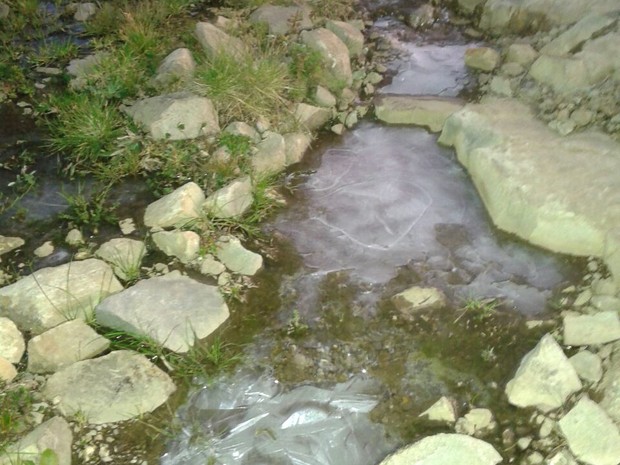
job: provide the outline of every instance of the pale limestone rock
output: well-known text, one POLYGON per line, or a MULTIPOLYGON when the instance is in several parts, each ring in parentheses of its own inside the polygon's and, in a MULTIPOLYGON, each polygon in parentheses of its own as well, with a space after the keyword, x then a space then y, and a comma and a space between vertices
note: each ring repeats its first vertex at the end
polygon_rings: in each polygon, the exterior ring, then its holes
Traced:
POLYGON ((34 373, 52 373, 81 360, 92 358, 104 352, 110 346, 110 341, 96 333, 93 329, 81 320, 73 320, 61 324, 31 339, 28 344, 28 371, 34 373))
POLYGON ((602 399, 600 405, 615 422, 620 424, 620 348, 616 342, 616 347, 611 359, 611 363, 607 367, 599 386, 599 391, 602 395, 602 399))
POLYGON ((152 234, 152 238, 157 248, 169 256, 177 257, 183 263, 188 263, 197 258, 200 247, 200 236, 193 231, 188 231, 175 230, 171 231, 160 231, 152 234))
POLYGON ((25 344, 23 336, 13 321, 7 318, 0 317, 0 356, 12 363, 19 363, 25 350, 25 344))
POLYGON ((133 219, 134 218, 124 218, 126 219, 120 220, 118 224, 122 234, 127 235, 131 234, 137 230, 135 223, 133 219))
POLYGON ((347 47, 351 56, 358 56, 363 54, 364 42, 364 37, 361 31, 351 23, 342 21, 328 20, 325 24, 325 28, 329 30, 335 34, 347 47))
POLYGON ((0 256, 18 248, 25 244, 25 242, 22 238, 16 237, 9 237, 0 235, 0 256))
POLYGON ((243 177, 232 182, 208 196, 203 204, 203 210, 210 216, 218 218, 230 218, 239 217, 248 211, 253 202, 253 196, 252 183, 250 177, 243 177))
POLYGON ((22 463, 21 460, 30 460, 38 464, 42 453, 48 449, 53 451, 57 459, 54 463, 56 465, 71 465, 72 445, 73 437, 70 426, 64 418, 58 416, 52 418, 41 424, 21 439, 16 443, 9 445, 0 458, 0 464, 3 465, 22 463))
POLYGON ((436 19, 437 13, 434 6, 429 3, 426 3, 416 8, 411 14, 406 17, 406 21, 408 25, 415 29, 425 28, 433 25, 436 19))
POLYGON ((223 132, 241 136, 247 137, 255 144, 261 142, 261 137, 257 130, 245 122, 235 121, 227 125, 223 132))
POLYGON ((212 135, 219 132, 218 115, 209 99, 186 92, 178 92, 169 94, 152 97, 140 100, 133 105, 124 109, 133 119, 136 124, 142 125, 152 138, 156 139, 175 140, 193 139, 202 136, 212 135))
POLYGON ((493 76, 489 85, 490 92, 496 95, 504 97, 512 97, 513 93, 512 84, 510 79, 503 76, 493 76))
POLYGON ((263 176, 277 173, 283 170, 286 166, 286 161, 285 142, 283 136, 274 132, 266 131, 263 135, 263 140, 258 144, 256 153, 252 156, 251 161, 253 172, 259 176, 263 176))
POLYGON ((76 5, 76 10, 73 17, 77 21, 83 22, 88 21, 91 17, 95 15, 98 9, 97 4, 89 2, 87 3, 80 3, 76 5))
POLYGON ((559 422, 559 428, 573 454, 580 460, 590 465, 617 465, 620 461, 620 432, 615 424, 595 402, 584 396, 559 422))
POLYGON ((499 53, 494 49, 487 47, 478 47, 474 48, 468 48, 465 53, 465 65, 470 68, 487 72, 494 70, 499 65, 500 59, 499 53))
POLYGON ((185 353, 199 340, 205 338, 217 329, 229 316, 229 310, 217 287, 200 283, 192 279, 175 273, 142 281, 111 298, 105 300, 95 309, 97 321, 104 326, 134 334, 148 337, 165 347, 176 352, 185 353))
POLYGON ((116 351, 96 359, 77 362, 66 368, 50 376, 42 391, 43 395, 49 400, 58 400, 57 407, 63 415, 70 416, 80 413, 87 422, 95 424, 111 423, 137 417, 156 408, 165 402, 176 389, 170 378, 142 355, 131 351, 116 351))
POLYGON ((293 33, 312 28, 313 24, 310 18, 311 9, 304 7, 295 5, 287 6, 263 4, 249 16, 249 22, 266 24, 270 34, 279 35, 284 35, 293 33))
POLYGON ((454 424, 457 420, 456 401, 447 397, 443 396, 430 407, 419 415, 420 417, 424 417, 430 421, 433 421, 450 424, 454 424))
POLYGON ((586 382, 596 384, 601 379, 603 372, 601 360, 599 356, 589 351, 584 350, 569 358, 569 361, 572 365, 580 378, 586 382))
POLYGON ((201 188, 193 182, 189 182, 147 206, 144 216, 144 223, 146 227, 155 228, 182 227, 188 223, 197 219, 200 215, 202 205, 205 200, 204 194, 201 188))
POLYGON ((610 230, 606 235, 603 254, 603 258, 608 268, 611 273, 616 290, 616 292, 620 293, 620 227, 617 227, 610 230))
POLYGON ((33 252, 33 254, 37 257, 42 258, 46 257, 50 255, 54 252, 54 247, 52 242, 50 241, 46 241, 40 246, 36 248, 33 252))
POLYGON ((438 434, 425 438, 399 450, 382 461, 379 465, 443 465, 456 464, 479 465, 495 465, 502 462, 502 458, 490 444, 470 436, 457 434, 438 434))
POLYGON ((403 315, 408 316, 415 312, 424 310, 437 309, 446 305, 447 303, 445 296, 439 289, 414 286, 406 290, 393 296, 390 300, 403 315))
POLYGON ((375 102, 375 114, 378 119, 389 124, 409 124, 427 127, 432 132, 441 132, 445 121, 449 116, 462 108, 464 103, 461 100, 453 98, 429 97, 422 97, 403 95, 382 95, 375 102))
POLYGON ((332 132, 338 135, 342 135, 345 131, 346 129, 344 125, 345 124, 339 123, 334 125, 330 128, 332 132))
POLYGON ((489 409, 481 408, 473 408, 463 417, 458 419, 455 425, 455 433, 466 434, 470 436, 482 437, 492 432, 497 428, 497 424, 492 413, 489 409))
POLYGON ((314 106, 303 103, 298 103, 295 112, 295 119, 310 132, 320 129, 323 126, 332 118, 332 112, 328 109, 314 106))
POLYGON ((565 345, 593 345, 604 344, 615 340, 620 339, 620 319, 617 312, 613 311, 607 311, 598 313, 591 315, 579 315, 569 314, 564 317, 563 322, 563 341, 565 345))
POLYGON ((585 42, 590 39, 596 34, 612 25, 615 21, 613 18, 595 13, 585 16, 563 33, 547 44, 540 50, 542 54, 562 56, 573 52, 585 42))
POLYGON ((41 269, 15 283, 0 289, 0 316, 8 316, 21 330, 38 334, 65 321, 77 318, 87 319, 91 317, 94 309, 98 302, 107 296, 119 291, 123 288, 116 278, 110 266, 101 260, 89 259, 69 263, 55 267, 41 269))
POLYGON ((300 35, 301 41, 311 49, 316 51, 321 55, 325 70, 329 74, 323 78, 321 83, 331 90, 337 89, 343 81, 347 85, 351 85, 352 81, 352 75, 349 51, 347 47, 338 36, 328 29, 322 28, 309 31, 303 31, 300 35))
POLYGON ((101 245, 99 249, 95 252, 95 256, 102 259, 112 265, 115 274, 121 279, 125 281, 139 277, 142 260, 147 251, 144 242, 127 238, 115 238, 101 245))
POLYGON ((286 163, 287 166, 297 163, 301 161, 305 153, 310 146, 312 139, 308 134, 300 132, 290 133, 284 134, 285 147, 286 163))
POLYGON ((241 40, 228 34, 210 23, 202 22, 197 22, 195 29, 195 36, 200 44, 203 48, 208 57, 212 58, 222 54, 228 54, 237 59, 243 59, 247 51, 241 40))
POLYGON ((546 334, 539 342, 536 347, 523 358, 513 379, 508 382, 505 390, 510 403, 519 407, 535 407, 543 412, 548 412, 562 406, 568 397, 582 388, 582 384, 577 374, 560 347, 550 334, 546 334))
POLYGON ((210 254, 206 254, 202 259, 200 263, 200 272, 205 275, 218 276, 226 270, 226 268, 223 264, 219 262, 210 254))
POLYGON ((344 122, 345 126, 350 129, 354 127, 358 122, 358 117, 357 113, 354 109, 346 115, 344 122))
POLYGON ((186 48, 178 48, 169 54, 163 61, 158 68, 156 77, 154 79, 155 84, 163 86, 167 85, 176 81, 186 81, 192 77, 196 68, 196 64, 190 50, 186 48))
POLYGON ((10 383, 17 375, 17 371, 14 365, 9 361, 4 358, 5 357, 0 356, 0 381, 4 381, 6 383, 10 383))
POLYGON ((315 90, 313 97, 314 102, 320 107, 329 108, 335 107, 337 102, 336 98, 328 89, 324 87, 319 85, 315 90))
POLYGON ((618 313, 620 310, 620 298, 607 295, 596 295, 592 297, 590 302, 590 306, 602 312, 613 312, 618 313))
POLYGON ((80 230, 76 229, 71 229, 67 234, 65 238, 65 242, 70 245, 75 246, 79 245, 84 244, 84 239, 82 234, 80 230))
POLYGON ((505 61, 508 63, 515 63, 520 65, 524 67, 524 68, 528 67, 538 58, 539 54, 530 44, 524 43, 514 43, 509 46, 506 53, 505 61))
POLYGON ((230 271, 241 274, 251 276, 255 274, 262 268, 263 262, 261 255, 245 249, 241 243, 237 238, 230 236, 224 236, 219 239, 216 244, 216 256, 226 267, 230 271))

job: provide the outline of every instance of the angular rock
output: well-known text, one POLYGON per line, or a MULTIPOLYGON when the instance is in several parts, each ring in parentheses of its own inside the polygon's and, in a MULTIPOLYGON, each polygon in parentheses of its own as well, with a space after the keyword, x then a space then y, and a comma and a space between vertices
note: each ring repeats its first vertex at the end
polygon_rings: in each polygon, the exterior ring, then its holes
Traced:
POLYGON ((351 85, 352 81, 352 75, 349 51, 347 47, 342 40, 331 31, 324 28, 321 28, 310 31, 303 31, 300 35, 300 40, 311 49, 317 51, 321 56, 327 76, 323 77, 321 83, 331 90, 336 90, 341 87, 341 84, 351 85))
POLYGON ((433 5, 427 3, 418 7, 406 17, 406 23, 411 27, 415 29, 424 28, 431 26, 436 20, 437 13, 433 5))
POLYGON ((447 119, 439 139, 440 143, 454 146, 459 160, 468 170, 494 223, 501 229, 513 233, 530 242, 557 252, 602 257, 606 235, 612 226, 620 223, 620 210, 615 207, 614 199, 620 196, 620 185, 617 181, 617 163, 620 144, 602 134, 590 132, 561 137, 553 133, 533 116, 528 108, 513 100, 505 99, 467 106, 447 119), (595 186, 591 179, 597 179, 595 186))
POLYGON ((546 334, 539 342, 536 347, 523 358, 513 379, 508 382, 505 391, 510 403, 519 407, 535 407, 543 412, 548 412, 562 406, 568 397, 582 388, 581 382, 573 367, 567 359, 561 348, 550 334, 546 334))
POLYGON ((530 64, 534 62, 536 58, 538 58, 539 54, 530 44, 522 43, 516 43, 510 45, 507 50, 505 60, 508 63, 515 63, 520 65, 524 67, 529 67, 530 64))
POLYGON ((616 349, 611 358, 611 362, 604 373, 603 378, 599 386, 599 391, 602 396, 602 399, 600 405, 615 422, 620 424, 620 350, 616 344, 616 349))
POLYGON ((494 76, 491 80, 489 87, 490 92, 496 95, 503 97, 511 97, 513 94, 512 84, 510 79, 503 76, 494 76))
POLYGON ((205 201, 205 197, 201 188, 193 182, 189 182, 147 206, 144 216, 144 223, 146 227, 155 228, 182 227, 188 223, 197 219, 200 215, 202 205, 205 201))
POLYGON ((456 401, 447 397, 443 396, 430 407, 419 415, 420 417, 424 417, 430 421, 433 421, 450 424, 454 424, 457 420, 456 401))
POLYGON ((277 133, 268 131, 263 135, 264 139, 257 145, 257 151, 252 157, 251 161, 253 172, 260 176, 278 173, 286 167, 286 161, 285 142, 283 137, 277 133))
POLYGON ((572 365, 580 378, 585 381, 591 383, 598 383, 603 375, 602 363, 599 356, 591 352, 585 350, 580 352, 569 358, 569 361, 572 365))
POLYGON ((21 279, 15 283, 0 289, 0 316, 6 316, 12 320, 20 330, 39 334, 65 321, 78 318, 85 319, 90 318, 97 303, 107 296, 123 289, 122 285, 117 280, 110 266, 101 260, 87 259, 49 268, 43 268, 21 279))
POLYGON ((0 356, 12 363, 18 364, 25 350, 25 344, 23 336, 13 321, 7 318, 0 317, 0 356))
POLYGON ((443 465, 456 464, 479 465, 495 465, 502 462, 502 458, 490 444, 469 436, 457 434, 437 434, 418 441, 397 451, 382 461, 379 465, 411 465, 415 464, 426 465, 443 465))
POLYGON ((328 109, 314 106, 303 103, 299 103, 296 108, 295 113, 296 120, 310 132, 320 129, 323 126, 332 118, 332 112, 328 109))
POLYGON ((87 2, 89 3, 78 3, 76 6, 76 10, 73 17, 77 21, 86 21, 96 14, 98 8, 95 3, 87 2))
POLYGON ((378 119, 389 124, 407 124, 426 127, 432 132, 441 132, 445 121, 449 116, 462 108, 464 104, 461 100, 453 98, 429 97, 424 97, 404 95, 382 95, 375 100, 375 114, 378 119))
POLYGON ((500 59, 499 53, 494 49, 487 47, 478 47, 474 48, 468 48, 465 53, 465 65, 470 68, 488 72, 492 71, 498 66, 500 59))
POLYGON ((9 237, 0 235, 0 256, 18 248, 25 244, 25 242, 22 238, 16 237, 9 237))
POLYGON ((484 4, 485 0, 457 0, 459 10, 469 15, 474 13, 474 12, 478 6, 484 4))
POLYGON ((494 418, 493 414, 489 409, 481 408, 473 408, 463 417, 458 419, 455 425, 455 432, 462 434, 466 434, 470 436, 482 437, 494 431, 497 427, 497 423, 494 418))
POLYGON ((5 383, 9 383, 18 375, 17 371, 14 365, 9 361, 4 358, 5 357, 0 356, 0 381, 4 381, 5 383))
POLYGON ((226 267, 221 263, 216 260, 212 255, 206 254, 201 261, 200 272, 205 275, 217 276, 226 271, 226 267))
POLYGON ((99 65, 108 55, 104 52, 100 52, 81 58, 77 58, 70 61, 66 69, 67 73, 73 77, 69 84, 69 88, 76 90, 82 89, 86 85, 88 77, 96 70, 99 65))
POLYGON ((202 136, 215 134, 219 132, 218 116, 210 100, 187 92, 178 92, 169 94, 147 98, 139 101, 130 107, 126 107, 125 111, 132 117, 135 123, 143 126, 153 139, 160 139, 179 140, 192 139, 202 136))
POLYGON ((141 263, 146 252, 146 248, 144 242, 127 238, 115 238, 101 245, 95 253, 96 256, 111 264, 116 275, 121 279, 126 281, 139 278, 141 263))
POLYGON ((610 17, 594 13, 586 16, 572 26, 566 31, 543 47, 540 51, 544 54, 563 56, 575 51, 585 42, 593 37, 597 33, 609 27, 616 22, 610 17))
POLYGON ((172 231, 162 231, 153 233, 152 238, 156 247, 167 255, 178 258, 183 263, 188 263, 197 258, 200 247, 200 236, 193 231, 187 231, 176 230, 172 231))
POLYGON ((104 326, 142 336, 147 336, 168 349, 182 353, 187 352, 197 341, 206 337, 217 329, 229 317, 229 310, 217 287, 200 283, 190 278, 176 274, 172 274, 141 281, 132 287, 102 302, 95 311, 98 322, 104 326))
POLYGON ((195 29, 195 36, 208 57, 212 58, 226 53, 236 59, 242 59, 247 52, 243 42, 239 39, 228 34, 212 24, 204 22, 197 22, 195 29))
POLYGON ((311 143, 312 139, 308 134, 300 132, 290 133, 284 135, 285 146, 286 166, 288 166, 300 162, 311 143))
POLYGON ((590 465, 617 465, 620 461, 620 432, 615 424, 595 402, 584 396, 558 423, 560 431, 566 440, 571 451, 578 459, 590 465))
POLYGON ((158 68, 156 77, 154 79, 155 84, 161 86, 168 85, 176 81, 185 81, 189 79, 193 76, 196 66, 196 64, 190 50, 186 48, 178 48, 169 54, 163 61, 158 68))
POLYGON ((46 241, 40 246, 36 248, 33 252, 34 255, 39 258, 43 258, 48 256, 52 254, 54 251, 54 247, 52 242, 50 241, 46 241))
POLYGON ((216 256, 230 271, 241 274, 251 276, 255 274, 262 267, 263 261, 262 256, 244 248, 239 239, 232 236, 223 236, 216 242, 216 256))
POLYGON ((245 122, 240 122, 232 122, 226 126, 223 132, 247 137, 254 143, 258 143, 261 141, 261 137, 258 131, 245 122))
POLYGON ((613 283, 615 287, 616 292, 620 294, 620 227, 616 227, 607 232, 605 239, 603 254, 603 258, 611 274, 613 283))
POLYGON ((329 90, 324 87, 319 85, 316 89, 314 93, 313 99, 316 104, 320 107, 329 108, 335 107, 337 102, 336 98, 329 90))
POLYGON ((570 314, 565 316, 563 320, 563 341, 565 345, 593 345, 604 344, 615 340, 620 339, 620 319, 616 311, 605 311, 590 315, 578 315, 570 314))
POLYGON ((361 31, 357 27, 350 23, 342 21, 327 20, 324 27, 334 33, 348 48, 350 56, 358 56, 363 53, 364 43, 364 37, 361 31))
POLYGON ((146 359, 143 355, 130 351, 116 351, 96 359, 77 362, 49 377, 42 391, 43 395, 50 401, 58 401, 57 407, 63 415, 68 416, 80 413, 87 422, 94 424, 111 423, 130 419, 152 411, 166 401, 176 388, 170 377, 146 359))
POLYGON ((398 310, 406 316, 408 316, 415 312, 424 310, 437 309, 445 306, 447 302, 443 293, 438 288, 429 288, 414 286, 406 290, 393 296, 391 300, 398 310))
POLYGON ((105 351, 110 346, 110 341, 96 333, 93 329, 81 320, 73 320, 59 325, 31 339, 28 344, 28 371, 32 373, 53 373, 76 362, 94 357, 105 351))
POLYGON ((239 217, 246 213, 253 203, 253 196, 252 183, 250 177, 245 177, 233 181, 227 185, 208 196, 203 204, 203 210, 210 216, 218 218, 230 218, 239 217))
POLYGON ((279 35, 284 35, 297 32, 301 30, 310 29, 314 26, 310 17, 311 10, 307 8, 295 5, 290 6, 272 5, 265 4, 256 9, 249 17, 249 22, 266 24, 270 34, 279 35))
POLYGON ((40 456, 49 448, 55 455, 57 461, 51 462, 56 465, 71 465, 72 446, 73 436, 70 426, 64 418, 58 416, 50 419, 41 424, 15 444, 9 445, 0 458, 0 465, 23 463, 22 460, 29 460, 36 464, 43 463, 40 456))
POLYGON ((70 245, 74 246, 79 245, 84 243, 84 239, 82 234, 80 230, 76 229, 71 229, 67 234, 65 238, 65 242, 70 245))

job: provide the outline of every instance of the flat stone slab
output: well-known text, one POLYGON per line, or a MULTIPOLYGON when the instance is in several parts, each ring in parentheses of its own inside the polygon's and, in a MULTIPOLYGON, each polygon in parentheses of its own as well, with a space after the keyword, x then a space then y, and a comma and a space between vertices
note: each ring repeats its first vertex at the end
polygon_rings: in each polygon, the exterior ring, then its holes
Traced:
POLYGON ((115 351, 105 356, 95 359, 78 362, 52 375, 48 380, 42 391, 43 395, 50 401, 58 401, 57 407, 65 417, 80 414, 90 423, 97 424, 110 423, 130 419, 152 411, 166 401, 176 388, 169 376, 146 359, 143 355, 130 351, 115 351))
POLYGON ((91 318, 96 305, 108 295, 121 291, 123 287, 114 275, 112 268, 102 260, 88 259, 53 267, 41 269, 9 286, 0 289, 0 315, 10 318, 20 330, 39 334, 65 321, 79 318, 86 319, 91 318))
POLYGON ((99 324, 111 328, 142 336, 146 336, 172 351, 183 353, 188 351, 196 341, 205 338, 219 327, 229 316, 229 310, 217 287, 200 283, 188 277, 176 273, 142 281, 118 294, 101 302, 95 309, 96 318, 99 324))
POLYGON ((558 423, 560 431, 566 440, 570 449, 579 460, 591 465, 617 465, 620 461, 620 432, 612 420, 605 414, 604 410, 586 396, 581 399, 558 423))
POLYGON ((375 100, 375 114, 378 119, 389 124, 401 124, 427 127, 432 132, 441 132, 445 121, 450 115, 463 108, 464 102, 459 99, 453 98, 448 98, 400 95, 382 95, 375 100))
POLYGON ((590 315, 566 315, 563 320, 563 341, 565 345, 593 345, 604 344, 615 340, 620 339, 620 319, 616 311, 604 311, 590 315))
POLYGON ((114 238, 101 245, 95 253, 95 255, 112 265, 115 273, 119 278, 125 280, 137 278, 140 274, 141 261, 146 253, 146 248, 144 242, 127 238, 114 238))
POLYGON ((261 255, 245 249, 239 240, 232 236, 224 236, 217 241, 216 246, 216 256, 230 271, 245 275, 252 276, 262 268, 263 263, 263 259, 261 255))
POLYGON ((0 235, 0 255, 2 255, 18 248, 22 246, 25 242, 22 238, 16 237, 12 237, 4 236, 0 235))
POLYGON ((456 434, 438 434, 423 439, 399 450, 382 461, 379 465, 411 465, 415 464, 426 465, 452 465, 456 464, 479 465, 495 465, 502 462, 502 458, 496 450, 489 444, 483 441, 466 435, 456 434))
POLYGON ((620 264, 613 264, 612 260, 620 260, 620 255, 605 251, 607 236, 620 226, 620 184, 618 176, 620 169, 620 145, 604 134, 588 132, 561 137, 537 120, 526 106, 512 99, 505 99, 476 104, 470 104, 447 119, 438 142, 455 147, 459 161, 466 167, 494 223, 499 227, 532 243, 556 252, 578 255, 591 255, 604 258, 610 269, 620 269, 620 264))
POLYGON ((182 227, 200 217, 202 204, 205 200, 205 195, 201 188, 194 182, 190 182, 180 187, 147 206, 144 216, 144 223, 146 227, 155 228, 182 227))
POLYGON ((391 300, 398 310, 406 316, 412 312, 440 308, 446 305, 447 301, 444 295, 439 289, 430 287, 422 287, 414 286, 406 290, 393 296, 391 300))

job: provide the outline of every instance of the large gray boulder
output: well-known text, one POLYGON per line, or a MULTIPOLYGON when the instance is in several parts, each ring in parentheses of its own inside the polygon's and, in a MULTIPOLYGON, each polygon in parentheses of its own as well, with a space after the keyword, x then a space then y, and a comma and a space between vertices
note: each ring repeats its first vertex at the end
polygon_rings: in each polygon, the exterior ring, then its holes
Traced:
POLYGON ((107 327, 150 338, 170 350, 181 353, 187 352, 197 341, 206 337, 218 328, 229 316, 229 310, 217 287, 203 284, 185 276, 171 274, 142 281, 111 298, 106 299, 97 306, 95 313, 98 323, 107 327))
MULTIPOLYGON (((604 256, 607 234, 620 225, 620 210, 615 199, 620 196, 620 184, 617 177, 620 145, 607 136, 599 133, 583 133, 562 137, 552 132, 542 123, 536 120, 528 108, 515 100, 506 99, 468 105, 447 119, 438 142, 455 147, 459 161, 467 168, 494 223, 500 228, 535 244, 557 252, 579 255, 604 256)), ((607 262, 612 270, 614 265, 607 262)))
POLYGON ((265 24, 268 28, 269 34, 282 35, 298 32, 301 30, 310 29, 314 26, 310 17, 311 10, 306 7, 294 5, 288 6, 266 4, 257 8, 248 18, 251 23, 265 24))
POLYGON ((200 217, 202 204, 205 200, 204 192, 195 182, 189 182, 147 206, 144 216, 144 225, 151 228, 158 228, 181 227, 192 221, 196 220, 200 217))
POLYGON ((217 113, 209 99, 186 92, 178 92, 169 94, 147 98, 139 101, 124 110, 133 118, 135 124, 142 125, 152 138, 175 140, 193 139, 202 136, 216 134, 220 131, 217 113))
POLYGON ((218 218, 232 218, 239 217, 246 213, 252 205, 253 201, 253 194, 252 183, 250 177, 243 177, 232 182, 208 196, 203 205, 204 211, 210 216, 218 218))
POLYGON ((150 412, 164 403, 176 388, 169 376, 147 360, 146 356, 130 351, 116 351, 96 359, 77 362, 49 377, 42 391, 43 395, 50 401, 57 402, 57 407, 63 415, 68 416, 79 414, 88 422, 94 424, 112 423, 137 417, 145 413, 150 412))
POLYGON ((382 461, 379 465, 452 465, 456 464, 479 465, 495 465, 502 462, 502 458, 491 445, 483 441, 466 435, 456 434, 438 434, 423 439, 399 450, 382 461))
POLYGON ((605 311, 590 315, 568 314, 564 316, 563 323, 563 341, 565 345, 595 345, 604 344, 615 340, 620 339, 620 319, 616 311, 605 311))
POLYGON ((301 41, 311 49, 317 51, 320 55, 322 59, 326 73, 322 80, 322 84, 330 90, 336 90, 341 87, 343 82, 348 86, 352 84, 352 74, 349 50, 343 41, 335 34, 331 31, 325 28, 320 28, 310 31, 303 31, 300 35, 301 41))
POLYGON ((12 320, 4 317, 0 317, 0 356, 12 363, 17 363, 20 361, 25 349, 25 342, 22 334, 12 320))
POLYGON ((361 31, 354 25, 348 22, 333 20, 328 20, 325 25, 326 29, 332 31, 347 47, 351 56, 355 57, 363 54, 364 42, 364 37, 361 31))
POLYGON ((239 39, 228 34, 212 24, 204 22, 197 22, 195 29, 195 36, 205 52, 207 56, 212 58, 225 54, 229 55, 235 59, 242 59, 247 52, 243 42, 239 39))
POLYGON ((253 171, 258 177, 281 172, 286 166, 286 150, 285 141, 282 135, 269 131, 264 134, 264 139, 256 146, 257 152, 252 156, 251 161, 253 171))
POLYGON ((123 287, 114 275, 112 268, 105 262, 95 259, 89 259, 69 263, 55 267, 41 269, 15 283, 0 289, 0 316, 7 316, 23 331, 39 334, 65 321, 78 318, 85 319, 91 318, 96 305, 108 295, 121 291, 123 287))
POLYGON ((103 243, 95 253, 96 256, 111 264, 116 275, 122 280, 137 279, 140 274, 140 269, 143 257, 146 253, 146 248, 144 242, 137 240, 126 238, 115 238, 103 243))
POLYGON ((110 346, 110 341, 97 333, 82 320, 73 320, 61 324, 31 339, 28 344, 28 371, 34 373, 52 373, 81 360, 92 358, 104 352, 110 346))
POLYGON ((332 117, 332 111, 329 109, 315 106, 303 103, 298 103, 295 110, 295 118, 299 123, 301 125, 311 132, 319 129, 325 125, 332 117))
POLYGON ((312 139, 308 134, 301 132, 297 132, 293 133, 288 133, 284 135, 286 165, 288 166, 297 163, 301 161, 305 153, 310 146, 312 139))
POLYGON ((451 115, 462 108, 464 104, 460 99, 435 97, 400 95, 382 95, 375 100, 375 115, 379 120, 389 124, 401 124, 421 126, 428 128, 432 132, 440 132, 443 128, 445 120, 451 115))
POLYGON ((32 431, 17 442, 8 446, 0 455, 0 465, 5 465, 22 464, 24 460, 29 460, 36 464, 40 463, 41 456, 47 449, 51 450, 58 461, 50 462, 59 465, 71 465, 72 446, 73 436, 70 426, 64 418, 56 416, 39 425, 32 431))
POLYGON ((546 334, 539 342, 536 347, 523 358, 513 379, 508 382, 505 391, 510 403, 519 407, 535 407, 543 412, 548 412, 562 406, 568 397, 582 388, 582 384, 575 370, 564 354, 561 348, 550 334, 546 334))
POLYGON ((196 68, 196 64, 190 50, 186 48, 178 48, 172 52, 165 58, 157 69, 157 73, 154 79, 155 84, 159 86, 165 86, 178 81, 186 81, 192 77, 196 68))
POLYGON ((559 429, 573 454, 581 461, 591 465, 616 465, 620 463, 620 432, 615 424, 595 402, 584 396, 558 423, 559 429))

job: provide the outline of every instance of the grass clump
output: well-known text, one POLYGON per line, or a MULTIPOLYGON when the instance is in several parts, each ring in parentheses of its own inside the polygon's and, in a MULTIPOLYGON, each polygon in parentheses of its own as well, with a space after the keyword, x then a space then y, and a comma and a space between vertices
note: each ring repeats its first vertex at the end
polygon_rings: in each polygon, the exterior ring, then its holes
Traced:
POLYGON ((69 222, 73 227, 82 228, 86 227, 91 229, 96 232, 102 223, 115 224, 119 221, 114 211, 115 206, 109 205, 108 196, 111 186, 111 184, 98 191, 94 192, 89 195, 85 194, 82 186, 79 186, 77 194, 61 194, 68 204, 68 208, 64 212, 59 214, 59 219, 69 222))
POLYGON ((13 387, 4 385, 0 380, 0 457, 3 450, 7 445, 17 439, 30 425, 30 415, 33 403, 32 392, 22 386, 13 387))
POLYGON ((79 48, 75 43, 68 40, 62 41, 53 41, 45 42, 40 46, 36 52, 31 58, 31 62, 36 66, 48 66, 53 64, 63 66, 67 64, 72 59, 78 56, 79 48))

